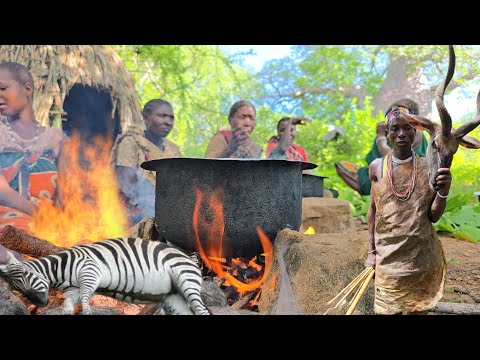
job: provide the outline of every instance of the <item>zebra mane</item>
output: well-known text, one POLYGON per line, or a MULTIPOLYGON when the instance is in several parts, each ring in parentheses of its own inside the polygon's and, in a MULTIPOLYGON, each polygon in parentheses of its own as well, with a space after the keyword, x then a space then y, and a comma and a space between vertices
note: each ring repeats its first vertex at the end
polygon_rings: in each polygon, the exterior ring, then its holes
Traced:
POLYGON ((20 262, 11 252, 7 250, 7 264, 0 265, 0 275, 4 275, 3 276, 7 275, 8 271, 8 267, 11 265, 20 263, 20 262))

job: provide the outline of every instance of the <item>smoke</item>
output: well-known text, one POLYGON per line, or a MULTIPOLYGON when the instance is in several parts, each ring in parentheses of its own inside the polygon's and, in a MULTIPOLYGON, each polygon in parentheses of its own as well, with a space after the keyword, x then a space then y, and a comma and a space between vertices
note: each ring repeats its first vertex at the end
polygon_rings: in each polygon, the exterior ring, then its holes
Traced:
POLYGON ((272 315, 299 315, 298 304, 295 297, 288 274, 284 260, 284 256, 288 247, 287 244, 280 244, 278 247, 278 263, 279 279, 280 283, 279 288, 279 293, 277 301, 272 311, 272 315))

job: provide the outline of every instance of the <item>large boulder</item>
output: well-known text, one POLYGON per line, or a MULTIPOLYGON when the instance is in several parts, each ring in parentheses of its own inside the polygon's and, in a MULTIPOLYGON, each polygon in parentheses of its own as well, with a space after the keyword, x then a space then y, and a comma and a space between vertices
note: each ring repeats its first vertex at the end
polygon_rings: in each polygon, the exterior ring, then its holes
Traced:
POLYGON ((300 231, 303 232, 310 226, 314 228, 316 233, 340 233, 354 231, 355 227, 349 202, 335 198, 306 197, 302 199, 302 222, 300 231))
MULTIPOLYGON (((368 231, 306 235, 285 228, 278 234, 275 242, 272 268, 262 288, 262 293, 258 306, 261 314, 324 314, 328 308, 327 303, 364 270, 364 263, 368 249, 368 231)), ((353 314, 373 314, 374 287, 372 281, 353 314)), ((332 314, 346 314, 347 307, 334 312, 332 314)))
POLYGON ((0 279, 0 315, 30 315, 30 313, 25 305, 20 298, 13 294, 10 290, 11 288, 7 281, 1 278, 0 279))

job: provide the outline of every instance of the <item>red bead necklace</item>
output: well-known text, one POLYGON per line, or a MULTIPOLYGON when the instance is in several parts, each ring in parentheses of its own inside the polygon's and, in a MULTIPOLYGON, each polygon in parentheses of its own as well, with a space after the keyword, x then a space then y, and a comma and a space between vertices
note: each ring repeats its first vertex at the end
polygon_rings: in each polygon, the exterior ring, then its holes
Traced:
POLYGON ((388 171, 388 175, 390 187, 393 193, 398 200, 403 202, 408 200, 413 192, 415 185, 417 165, 417 160, 416 155, 412 150, 413 165, 412 169, 412 173, 410 177, 410 182, 407 188, 404 192, 399 192, 395 190, 393 179, 393 162, 392 160, 393 152, 390 156, 389 166, 388 171))

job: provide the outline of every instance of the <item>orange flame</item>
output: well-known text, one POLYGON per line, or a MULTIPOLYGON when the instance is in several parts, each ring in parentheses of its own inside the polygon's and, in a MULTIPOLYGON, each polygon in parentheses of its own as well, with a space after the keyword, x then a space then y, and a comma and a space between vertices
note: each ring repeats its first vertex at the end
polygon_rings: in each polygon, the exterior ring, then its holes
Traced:
MULTIPOLYGON (((264 251, 265 261, 265 266, 263 274, 260 278, 250 282, 247 284, 240 281, 226 271, 230 268, 222 264, 221 261, 225 260, 222 256, 223 243, 222 244, 225 227, 223 212, 223 205, 221 199, 221 191, 216 191, 208 197, 209 207, 214 211, 213 221, 207 225, 204 217, 200 218, 200 208, 203 198, 203 192, 198 188, 196 188, 196 201, 193 216, 193 222, 196 239, 196 246, 199 253, 206 266, 218 275, 226 279, 225 284, 231 284, 241 293, 254 290, 260 287, 265 280, 271 269, 272 263, 272 247, 271 242, 259 226, 256 229, 264 251), (200 240, 198 227, 200 223, 208 228, 208 249, 204 250, 200 240)), ((231 262, 234 263, 234 258, 231 262)))
POLYGON ((54 204, 48 200, 41 200, 38 208, 33 217, 33 234, 38 237, 49 241, 59 246, 69 247, 81 241, 101 239, 124 236, 128 223, 128 216, 118 193, 118 183, 113 169, 110 162, 110 150, 112 146, 112 142, 100 137, 95 138, 91 145, 81 145, 79 135, 75 135, 63 146, 58 182, 61 206, 54 204), (83 147, 83 156, 79 156, 79 148, 83 147))
POLYGON ((302 234, 315 234, 315 229, 311 226, 307 227, 309 228, 302 234))

